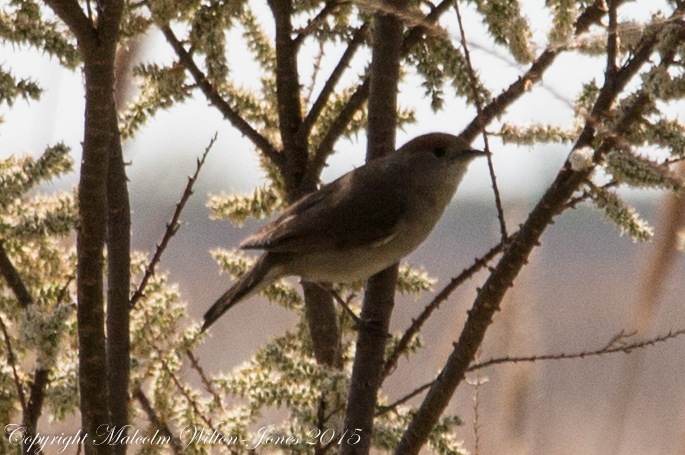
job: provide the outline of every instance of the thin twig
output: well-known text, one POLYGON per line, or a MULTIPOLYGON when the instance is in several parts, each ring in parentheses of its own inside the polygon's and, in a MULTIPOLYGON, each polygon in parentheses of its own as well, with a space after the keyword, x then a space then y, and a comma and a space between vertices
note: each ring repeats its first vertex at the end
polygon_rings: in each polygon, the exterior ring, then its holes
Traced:
POLYGON ((612 79, 618 70, 617 60, 619 51, 618 30, 617 8, 620 1, 618 0, 608 0, 608 9, 609 23, 607 41, 607 66, 606 70, 607 74, 607 78, 612 79))
POLYGON ((300 46, 304 39, 308 36, 313 33, 317 25, 323 21, 333 10, 333 9, 344 2, 337 0, 330 0, 324 4, 324 6, 316 16, 309 20, 306 26, 297 32, 297 35, 292 39, 296 46, 300 46))
MULTIPOLYGON (((569 201, 564 207, 566 209, 576 208, 577 205, 587 200, 592 198, 593 194, 585 190, 582 195, 572 198, 569 201)), ((597 188, 600 189, 607 189, 619 186, 619 181, 613 180, 597 188)), ((595 185, 590 181, 584 182, 589 185, 595 185)))
POLYGON ((313 67, 310 84, 305 88, 306 95, 303 96, 303 105, 308 106, 310 102, 319 74, 324 53, 324 48, 325 42, 321 41, 319 44, 319 50, 317 55, 314 60, 313 67))
POLYGON ((213 397, 215 403, 222 411, 224 408, 221 398, 214 388, 212 382, 207 376, 203 369, 198 360, 195 356, 191 349, 186 348, 186 354, 190 360, 192 368, 198 373, 205 388, 213 397))
POLYGON ((349 306, 349 302, 354 298, 354 295, 350 295, 347 301, 343 300, 340 296, 334 289, 325 287, 323 284, 317 282, 316 284, 322 289, 329 293, 341 306, 346 313, 358 324, 362 324, 361 319, 354 312, 349 306))
MULTIPOLYGON (((644 349, 669 340, 685 335, 685 328, 674 332, 672 331, 648 340, 628 344, 618 345, 617 344, 615 335, 604 347, 594 350, 584 351, 570 354, 562 353, 546 355, 513 357, 494 358, 484 362, 475 364, 469 367, 465 372, 473 372, 491 366, 512 363, 532 362, 554 360, 567 360, 580 359, 622 352, 628 354, 637 349, 644 349)), ((426 383, 389 405, 381 407, 377 415, 381 415, 393 410, 434 385, 437 379, 426 383)), ((626 338, 624 332, 621 332, 622 338, 626 338)))
POLYGON ((16 368, 16 359, 14 355, 9 335, 1 315, 0 318, 0 330, 2 330, 3 335, 7 351, 7 359, 12 369, 15 383, 21 406, 23 413, 26 414, 27 410, 27 406, 24 392, 23 387, 16 368))
MULTIPOLYGON (((680 329, 674 332, 670 331, 666 334, 655 337, 650 339, 628 344, 621 344, 616 342, 616 337, 612 337, 612 340, 603 347, 595 350, 588 350, 570 354, 562 353, 534 356, 522 356, 516 357, 508 356, 500 358, 494 358, 484 362, 475 364, 469 367, 466 371, 470 372, 495 365, 510 363, 535 362, 539 361, 554 360, 582 359, 588 357, 602 356, 606 354, 621 353, 630 354, 633 350, 642 349, 685 335, 685 329, 680 329)), ((626 337, 625 333, 622 338, 626 337)))
MULTIPOLYGON (((500 194, 498 187, 492 159, 492 153, 489 147, 488 134, 485 128, 485 124, 483 124, 481 130, 487 155, 487 159, 490 177, 494 194, 498 218, 500 224, 501 242, 505 244, 508 237, 507 229, 500 194)), ((459 7, 457 1, 453 0, 453 6, 456 12, 461 38, 461 42, 463 49, 469 75, 469 79, 470 85, 473 95, 478 117, 482 116, 483 111, 481 102, 477 87, 477 79, 471 61, 459 7)))
POLYGON ((413 337, 419 332, 424 324, 435 310, 462 284, 469 279, 477 272, 484 267, 498 254, 504 249, 504 243, 499 243, 484 255, 480 258, 476 258, 473 264, 469 267, 465 269, 456 277, 452 278, 448 284, 438 293, 417 318, 413 320, 411 325, 404 333, 402 337, 386 360, 383 372, 383 377, 387 378, 397 365, 399 358, 406 350, 413 337))
POLYGON ((170 240, 176 233, 180 227, 179 218, 187 202, 193 193, 193 187, 198 177, 200 171, 205 162, 207 156, 217 139, 218 133, 215 133, 205 150, 201 158, 197 160, 196 169, 194 174, 188 178, 188 182, 181 198, 177 205, 171 220, 166 226, 167 228, 162 240, 157 246, 155 254, 146 269, 142 280, 137 289, 132 296, 130 300, 130 305, 133 306, 142 298, 150 278, 154 275, 156 267, 160 261, 162 255, 167 247, 170 240))
POLYGON ((420 394, 432 386, 435 381, 432 381, 417 388, 408 394, 394 402, 386 406, 381 406, 376 414, 376 416, 382 415, 397 408, 399 406, 405 403, 414 397, 420 394))
POLYGON ((133 393, 133 397, 138 401, 151 422, 164 436, 170 440, 171 447, 174 453, 178 455, 182 455, 183 451, 181 442, 175 437, 168 426, 162 423, 159 417, 155 411, 152 405, 139 386, 133 393))

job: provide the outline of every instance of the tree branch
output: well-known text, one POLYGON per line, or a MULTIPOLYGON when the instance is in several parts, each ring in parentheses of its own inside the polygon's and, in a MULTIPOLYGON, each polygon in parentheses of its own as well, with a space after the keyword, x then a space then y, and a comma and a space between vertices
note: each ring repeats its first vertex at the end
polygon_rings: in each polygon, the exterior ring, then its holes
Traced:
POLYGON ((224 410, 224 407, 220 395, 216 391, 210 379, 205 372, 194 353, 190 348, 186 348, 185 352, 187 356, 191 362, 191 366, 197 373, 200 377, 202 383, 206 391, 212 395, 214 403, 219 409, 224 410))
POLYGON ((522 356, 507 356, 499 358, 493 358, 486 361, 472 365, 465 371, 470 372, 482 369, 488 367, 508 363, 514 363, 533 362, 551 360, 559 360, 582 359, 589 357, 601 356, 606 354, 621 353, 629 354, 636 349, 643 349, 681 336, 685 334, 685 329, 681 329, 674 332, 670 331, 666 334, 655 337, 650 339, 632 343, 623 344, 622 340, 628 336, 623 332, 612 338, 608 344, 601 348, 593 350, 588 350, 570 354, 562 353, 542 355, 522 356))
POLYGON ((173 453, 177 455, 180 455, 184 453, 181 441, 176 438, 167 425, 162 423, 148 399, 140 388, 136 388, 132 396, 138 401, 148 418, 154 426, 156 428, 161 432, 164 437, 169 439, 173 453))
POLYGON ((0 330, 2 331, 7 352, 7 362, 11 367, 16 388, 23 414, 26 414, 27 406, 23 387, 16 368, 16 359, 14 355, 9 335, 1 315, 0 316, 0 330))
POLYGON ((98 14, 97 32, 102 44, 104 43, 113 47, 112 51, 116 52, 116 47, 118 43, 118 38, 120 30, 120 23, 124 7, 124 0, 99 0, 98 5, 102 5, 101 10, 98 14))
POLYGON ((75 0, 45 0, 45 2, 66 25, 76 37, 80 45, 85 48, 91 48, 96 46, 96 31, 90 19, 86 16, 78 2, 75 0))
MULTIPOLYGON (((345 70, 348 68, 354 56, 365 40, 369 27, 369 23, 367 22, 360 27, 356 31, 346 49, 335 68, 326 82, 320 93, 306 117, 301 127, 300 134, 308 137, 312 129, 329 100, 345 70)), ((330 153, 325 153, 326 150, 332 150, 332 143, 329 147, 319 147, 309 163, 305 179, 316 181, 330 153)))
MULTIPOLYGON (((616 336, 612 337, 609 343, 603 347, 595 350, 588 350, 570 354, 562 353, 542 355, 522 356, 517 357, 509 356, 498 358, 494 358, 484 362, 475 364, 469 367, 466 372, 476 371, 487 367, 509 363, 515 363, 532 362, 552 360, 564 360, 581 359, 615 353, 623 353, 628 354, 637 349, 643 349, 681 336, 685 334, 685 328, 680 330, 655 337, 651 339, 627 344, 617 344, 627 336, 622 332, 616 336)), ((377 414, 378 416, 394 410, 398 407, 434 385, 437 380, 433 380, 417 388, 389 405, 381 407, 377 414)))
MULTIPOLYGON (((78 193, 79 227, 77 235, 77 321, 79 352, 79 385, 81 418, 83 431, 95 436, 99 427, 110 423, 108 392, 108 368, 104 313, 103 250, 105 243, 108 217, 107 186, 108 167, 112 148, 118 147, 117 115, 113 92, 115 86, 114 65, 119 34, 119 26, 123 9, 123 0, 104 0, 97 19, 103 28, 98 30, 97 39, 92 42, 79 39, 79 48, 84 58, 85 90, 86 105, 85 112, 85 128, 78 193)), ((89 455, 112 453, 112 446, 98 445, 97 440, 91 438, 86 441, 86 451, 89 455)), ((64 1, 53 0, 54 4, 65 5, 64 1)), ((82 26, 72 21, 71 25, 78 28, 82 26)), ((83 31, 71 30, 77 35, 83 31)))
POLYGON ((176 233, 180 227, 179 219, 184 208, 187 202, 193 193, 193 187, 205 162, 207 155, 212 148, 219 133, 215 133, 205 150, 201 158, 197 160, 196 169, 194 174, 188 178, 188 182, 185 188, 182 196, 177 205, 171 220, 166 226, 166 230, 161 242, 157 246, 154 256, 146 268, 143 278, 134 293, 130 299, 130 306, 133 307, 143 296, 150 278, 154 275, 156 267, 158 264, 171 239, 176 233))
POLYGON ((605 0, 596 0, 593 4, 588 6, 577 18, 575 26, 575 35, 577 36, 588 30, 591 25, 599 23, 604 16, 607 13, 605 0))
POLYGON ((307 138, 298 134, 302 124, 301 88, 299 82, 299 76, 297 60, 298 46, 291 36, 293 32, 291 20, 293 12, 292 0, 267 0, 275 21, 276 81, 276 92, 278 107, 279 130, 284 149, 286 165, 280 169, 285 183, 287 196, 291 204, 312 190, 301 187, 302 179, 307 165, 308 155, 307 138))
MULTIPOLYGON (((302 103, 305 108, 310 105, 310 102, 313 95, 313 92, 320 74, 321 69, 321 65, 325 51, 325 42, 321 41, 323 42, 319 42, 319 48, 316 57, 314 58, 311 78, 305 89, 306 95, 303 95, 303 103, 302 103)), ((299 134, 301 134, 302 129, 301 129, 299 134)))
POLYGON ((34 371, 34 377, 30 387, 29 399, 23 417, 23 425, 27 430, 28 435, 36 435, 38 421, 42 413, 42 407, 45 395, 45 390, 48 384, 50 372, 48 369, 39 368, 34 371))
MULTIPOLYGON (((314 162, 310 164, 309 178, 317 178, 324 166, 328 158, 333 151, 333 147, 351 121, 354 116, 363 106, 369 97, 370 81, 368 75, 350 97, 347 103, 332 123, 329 128, 314 154, 314 162)), ((421 39, 428 29, 430 25, 435 24, 442 14, 449 9, 452 0, 444 0, 421 21, 406 32, 402 40, 401 51, 401 56, 406 56, 412 46, 421 39)))
POLYGON ((337 322, 337 314, 330 294, 316 283, 303 282, 301 282, 305 299, 306 316, 314 350, 314 354, 318 364, 342 369, 341 330, 337 322))
POLYGON ((405 331, 402 337, 386 360, 383 373, 383 379, 387 378, 395 369, 400 356, 405 353, 409 344, 416 334, 418 334, 425 323, 433 313, 455 290, 481 269, 485 267, 492 259, 504 249, 504 243, 500 242, 483 256, 475 259, 474 264, 464 270, 456 277, 451 279, 449 283, 442 289, 424 309, 416 319, 413 319, 411 326, 405 331))
POLYGON ((166 39, 174 50, 183 66, 191 75, 209 102, 217 108, 231 124, 250 140, 258 149, 280 169, 284 166, 285 159, 282 153, 277 150, 266 138, 257 131, 244 119, 223 99, 196 64, 191 55, 184 47, 178 39, 168 24, 161 26, 161 29, 166 39))
POLYGON ((357 112, 360 110, 368 98, 370 85, 368 76, 351 96, 347 103, 333 121, 327 131, 314 153, 314 161, 310 165, 309 178, 318 178, 328 158, 333 153, 333 147, 357 112))
POLYGON ((296 47, 300 47, 305 38, 314 32, 316 26, 328 16, 337 6, 341 4, 341 0, 328 0, 324 5, 324 6, 315 17, 311 19, 303 29, 299 30, 293 41, 296 47))
MULTIPOLYGON (((500 115, 517 99, 533 86, 532 85, 540 81, 544 73, 552 64, 558 55, 568 48, 564 45, 558 45, 556 46, 548 46, 534 62, 526 73, 483 108, 482 114, 477 116, 462 132, 460 136, 469 142, 472 142, 480 131, 491 122, 500 115)), ((579 17, 576 23, 575 32, 576 36, 586 32, 590 26, 600 21, 603 16, 596 13, 589 15, 579 17)), ((596 4, 603 3, 603 0, 599 0, 596 4)))
MULTIPOLYGON (((478 133, 495 118, 499 116, 534 83, 539 82, 543 74, 551 65, 558 54, 566 50, 566 46, 557 46, 556 49, 546 49, 524 75, 504 92, 483 108, 484 116, 478 116, 467 128, 462 135, 469 143, 473 141, 478 133)), ((369 96, 369 78, 367 77, 357 88, 341 111, 332 123, 315 152, 316 163, 311 165, 310 176, 319 175, 332 151, 335 144, 353 117, 363 106, 369 96)), ((421 21, 405 33, 402 45, 402 56, 406 55, 414 44, 419 41, 430 28, 451 6, 453 0, 443 0, 421 21)), ((600 21, 603 16, 594 12, 585 16, 581 16, 576 24, 576 35, 586 32, 590 26, 600 21)), ((597 0, 597 4, 603 0, 597 0)))
MULTIPOLYGON (((364 42, 370 24, 367 22, 360 27, 356 31, 337 65, 331 74, 309 112, 305 118, 299 134, 308 136, 330 98, 343 74, 350 64, 353 57, 364 42)), ((319 146, 308 164, 305 180, 316 183, 329 155, 334 142, 327 146, 323 147, 319 146)), ((327 134, 322 143, 333 138, 327 134)))
POLYGON ((608 0, 608 4, 609 10, 608 9, 609 23, 607 41, 607 56, 606 77, 610 79, 613 78, 617 70, 618 70, 617 61, 619 51, 618 32, 618 21, 617 6, 620 0, 608 0))
POLYGON ((423 392, 432 386, 435 381, 431 381, 415 389, 401 398, 390 404, 389 405, 380 407, 376 415, 379 416, 391 411, 395 409, 399 406, 405 403, 416 396, 420 395, 423 392))
POLYGON ((223 446, 227 448, 230 453, 237 453, 237 450, 230 443, 231 439, 218 430, 218 424, 215 428, 211 418, 203 414, 200 410, 197 401, 192 397, 188 393, 181 382, 171 369, 166 361, 161 357, 160 357, 163 367, 172 380, 177 389, 183 396, 190 407, 192 407, 194 414, 200 418, 208 428, 211 428, 220 437, 216 440, 221 442, 223 446))
POLYGON ((14 294, 22 308, 26 308, 33 303, 33 299, 17 270, 14 266, 4 247, 4 243, 0 240, 0 272, 7 284, 14 294))

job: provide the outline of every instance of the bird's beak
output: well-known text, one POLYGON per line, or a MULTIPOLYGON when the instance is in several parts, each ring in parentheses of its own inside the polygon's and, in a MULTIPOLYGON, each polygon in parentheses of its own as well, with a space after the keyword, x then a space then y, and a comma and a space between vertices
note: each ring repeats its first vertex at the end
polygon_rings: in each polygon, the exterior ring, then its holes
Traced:
POLYGON ((475 158, 481 156, 487 156, 488 153, 484 151, 473 149, 469 149, 464 151, 463 150, 462 156, 465 158, 470 159, 475 158))

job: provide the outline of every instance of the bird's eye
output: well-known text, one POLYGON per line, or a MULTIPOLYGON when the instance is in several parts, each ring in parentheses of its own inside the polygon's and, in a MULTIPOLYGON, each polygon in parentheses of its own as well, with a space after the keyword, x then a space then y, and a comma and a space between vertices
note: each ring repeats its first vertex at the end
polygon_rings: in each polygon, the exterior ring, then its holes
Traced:
POLYGON ((445 149, 441 147, 435 147, 433 150, 433 154, 438 158, 444 157, 446 154, 447 153, 445 149))

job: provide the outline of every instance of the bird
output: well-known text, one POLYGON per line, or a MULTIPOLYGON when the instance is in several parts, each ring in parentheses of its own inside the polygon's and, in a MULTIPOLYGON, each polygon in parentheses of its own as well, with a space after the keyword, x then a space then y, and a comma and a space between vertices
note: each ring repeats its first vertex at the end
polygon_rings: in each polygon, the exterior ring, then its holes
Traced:
POLYGON ((485 152, 471 148, 468 142, 460 137, 445 133, 429 133, 414 138, 392 153, 372 160, 295 202, 278 217, 241 242, 240 249, 264 251, 253 266, 232 285, 204 314, 203 332, 231 307, 263 289, 275 280, 288 276, 298 276, 305 281, 325 283, 348 283, 363 280, 394 264, 417 248, 429 235, 452 199, 471 161, 485 152))

